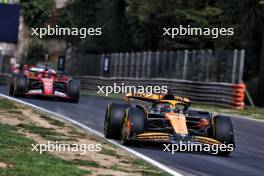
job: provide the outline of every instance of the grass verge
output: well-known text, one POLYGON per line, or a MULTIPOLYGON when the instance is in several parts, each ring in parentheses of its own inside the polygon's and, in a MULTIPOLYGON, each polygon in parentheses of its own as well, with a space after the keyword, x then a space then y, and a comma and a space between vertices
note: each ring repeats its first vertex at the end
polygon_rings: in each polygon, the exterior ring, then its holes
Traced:
POLYGON ((90 174, 91 172, 84 170, 79 169, 79 168, 70 162, 56 157, 49 154, 40 155, 39 153, 31 151, 30 145, 36 142, 18 133, 18 128, 10 125, 0 123, 0 162, 7 163, 6 167, 0 167, 0 175, 6 175, 19 176, 26 175, 47 176, 45 175, 62 176, 60 175, 70 176, 74 175, 78 176, 90 174))
POLYGON ((150 165, 121 149, 116 147, 97 137, 79 129, 73 127, 69 124, 56 120, 56 117, 52 117, 20 104, 15 103, 6 99, 0 98, 0 175, 7 175, 18 176, 31 175, 42 176, 47 175, 58 176, 62 175, 64 176, 105 175, 129 175, 133 176, 146 175, 163 176, 168 174, 150 165), (81 155, 80 151, 68 151, 64 152, 58 151, 45 151, 41 155, 39 151, 32 151, 32 144, 46 144, 50 142, 56 143, 63 144, 69 144, 70 147, 75 147, 74 143, 80 146, 82 145, 99 144, 103 145, 101 151, 95 152, 87 152, 81 155))

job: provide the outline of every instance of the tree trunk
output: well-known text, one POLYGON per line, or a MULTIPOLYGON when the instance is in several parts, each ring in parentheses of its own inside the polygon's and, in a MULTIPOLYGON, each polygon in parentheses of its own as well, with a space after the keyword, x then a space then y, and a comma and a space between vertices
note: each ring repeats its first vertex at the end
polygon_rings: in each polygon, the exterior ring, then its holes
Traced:
POLYGON ((257 104, 258 106, 262 106, 263 108, 264 104, 264 33, 263 31, 262 38, 262 42, 261 55, 260 62, 259 79, 258 83, 257 100, 257 104))

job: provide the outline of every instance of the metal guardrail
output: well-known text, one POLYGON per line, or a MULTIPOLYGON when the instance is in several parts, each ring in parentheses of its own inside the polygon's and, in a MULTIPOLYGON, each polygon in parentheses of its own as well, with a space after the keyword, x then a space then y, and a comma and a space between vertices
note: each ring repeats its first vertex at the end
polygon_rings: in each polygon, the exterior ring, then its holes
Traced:
POLYGON ((67 61, 66 70, 72 75, 77 76, 81 81, 83 89, 98 91, 97 86, 119 84, 124 83, 127 85, 158 86, 167 85, 170 90, 173 94, 190 98, 192 101, 207 104, 217 105, 229 107, 244 108, 244 98, 245 86, 243 83, 243 71, 245 54, 245 50, 212 50, 186 50, 147 52, 117 53, 109 53, 96 55, 92 54, 83 55, 78 52, 71 51, 66 55, 67 61))
MULTIPOLYGON (((182 96, 189 98, 194 102, 206 104, 211 105, 215 105, 234 108, 242 109, 244 106, 244 98, 245 86, 242 84, 218 83, 209 83, 189 81, 180 80, 162 79, 154 78, 156 79, 136 79, 128 78, 124 79, 120 78, 109 78, 90 76, 76 76, 75 78, 81 80, 81 88, 84 90, 97 91, 99 90, 97 86, 113 86, 114 82, 115 84, 120 85, 123 83, 128 86, 167 86, 171 93, 175 95, 182 96)), ((0 73, 0 85, 7 85, 10 80, 10 74, 4 74, 0 73)))
POLYGON ((194 102, 206 104, 211 105, 215 105, 227 107, 231 107, 240 109, 244 107, 244 94, 245 88, 244 84, 217 83, 209 83, 190 81, 179 80, 163 79, 159 79, 157 78, 153 79, 149 79, 117 78, 109 78, 89 76, 76 76, 75 78, 81 80, 82 89, 85 90, 97 91, 99 90, 97 86, 113 86, 114 82, 115 84, 120 85, 123 83, 130 86, 168 86, 168 89, 172 94, 189 98, 194 102))

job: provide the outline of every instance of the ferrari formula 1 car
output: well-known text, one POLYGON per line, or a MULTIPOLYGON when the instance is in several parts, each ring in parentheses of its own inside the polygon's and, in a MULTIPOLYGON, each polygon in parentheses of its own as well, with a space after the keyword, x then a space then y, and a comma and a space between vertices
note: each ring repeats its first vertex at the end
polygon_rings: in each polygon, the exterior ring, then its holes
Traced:
MULTIPOLYGON (((156 142, 176 144, 180 142, 200 144, 205 145, 206 144, 210 146, 215 145, 235 145, 232 123, 230 117, 202 111, 193 110, 189 108, 190 104, 189 99, 170 95, 159 95, 137 94, 127 94, 125 97, 125 103, 121 104, 112 103, 108 105, 105 117, 104 130, 105 137, 111 139, 121 139, 121 144, 129 144, 140 141, 149 142, 156 142)), ((216 154, 220 155, 228 155, 232 152, 230 150, 226 151, 221 151, 216 154)))
POLYGON ((52 69, 47 65, 36 67, 31 67, 27 68, 22 71, 17 72, 13 75, 11 79, 10 84, 9 94, 16 97, 27 96, 37 96, 37 95, 41 96, 61 98, 66 99, 72 102, 78 102, 79 100, 80 88, 80 84, 78 80, 75 80, 70 77, 62 75, 58 75, 55 70, 52 69))

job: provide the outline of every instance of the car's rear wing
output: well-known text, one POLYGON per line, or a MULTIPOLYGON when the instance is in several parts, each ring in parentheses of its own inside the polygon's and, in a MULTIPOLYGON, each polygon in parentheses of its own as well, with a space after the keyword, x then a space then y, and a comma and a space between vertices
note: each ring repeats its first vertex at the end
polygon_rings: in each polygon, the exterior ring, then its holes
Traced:
POLYGON ((128 100, 132 98, 135 99, 137 99, 146 101, 153 102, 161 100, 174 100, 190 105, 191 103, 191 102, 188 98, 176 96, 169 94, 153 94, 137 93, 130 93, 126 94, 124 98, 125 98, 126 101, 130 101, 128 100))

